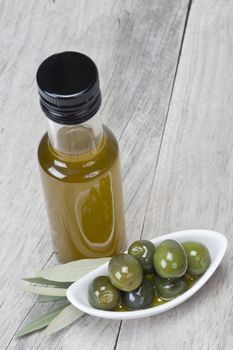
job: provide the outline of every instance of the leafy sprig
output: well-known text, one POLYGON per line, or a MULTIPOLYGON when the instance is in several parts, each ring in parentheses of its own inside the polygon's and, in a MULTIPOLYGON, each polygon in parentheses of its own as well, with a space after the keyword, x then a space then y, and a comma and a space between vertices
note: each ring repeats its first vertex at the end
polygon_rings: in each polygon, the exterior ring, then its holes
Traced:
POLYGON ((97 259, 86 259, 75 261, 68 263, 45 269, 37 273, 35 277, 23 278, 23 280, 33 284, 33 285, 21 287, 24 291, 37 294, 37 303, 55 302, 62 301, 66 302, 65 304, 43 315, 20 329, 16 334, 17 338, 23 336, 46 327, 45 333, 48 335, 58 331, 69 325, 85 314, 69 303, 66 297, 66 291, 69 286, 83 276, 106 262, 109 258, 99 258, 97 259))

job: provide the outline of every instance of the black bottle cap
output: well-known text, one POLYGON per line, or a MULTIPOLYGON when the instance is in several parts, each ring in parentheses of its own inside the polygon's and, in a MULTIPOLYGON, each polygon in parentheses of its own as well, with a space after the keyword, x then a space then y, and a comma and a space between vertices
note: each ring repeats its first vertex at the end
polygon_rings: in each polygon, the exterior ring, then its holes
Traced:
POLYGON ((76 52, 62 52, 53 55, 44 60, 39 67, 36 76, 41 106, 46 116, 55 122, 67 125, 72 125, 82 123, 91 118, 98 110, 101 104, 101 93, 99 83, 98 71, 94 62, 86 55, 76 52))

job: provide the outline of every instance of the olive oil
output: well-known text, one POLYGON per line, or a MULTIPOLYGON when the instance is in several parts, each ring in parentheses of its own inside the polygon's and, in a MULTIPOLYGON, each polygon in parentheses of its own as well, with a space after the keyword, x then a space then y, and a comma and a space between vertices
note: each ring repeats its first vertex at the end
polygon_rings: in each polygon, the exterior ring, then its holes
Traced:
POLYGON ((77 156, 69 156, 57 153, 51 145, 47 133, 42 139, 38 151, 38 155, 41 171, 41 175, 55 250, 61 261, 65 262, 77 259, 86 258, 95 258, 105 256, 111 256, 118 253, 123 250, 125 238, 124 235, 124 221, 119 154, 117 143, 115 138, 109 129, 104 126, 104 134, 102 140, 94 151, 87 152, 77 156))
POLYGON ((185 274, 185 276, 184 277, 188 287, 189 290, 196 282, 201 276, 197 276, 189 274, 185 274))
POLYGON ((164 300, 157 296, 155 296, 153 302, 152 306, 158 306, 166 303, 167 302, 169 301, 165 300, 164 300))
POLYGON ((132 311, 134 310, 131 310, 127 307, 120 301, 118 304, 113 310, 114 311, 121 312, 132 311))
POLYGON ((43 188, 54 247, 60 261, 65 262, 86 258, 94 258, 111 256, 119 253, 124 249, 125 239, 124 213, 118 144, 112 132, 102 124, 97 113, 101 104, 101 94, 97 67, 89 57, 77 52, 64 52, 48 57, 40 66, 37 73, 37 81, 41 107, 48 119, 48 132, 42 138, 38 150, 38 157, 43 188))

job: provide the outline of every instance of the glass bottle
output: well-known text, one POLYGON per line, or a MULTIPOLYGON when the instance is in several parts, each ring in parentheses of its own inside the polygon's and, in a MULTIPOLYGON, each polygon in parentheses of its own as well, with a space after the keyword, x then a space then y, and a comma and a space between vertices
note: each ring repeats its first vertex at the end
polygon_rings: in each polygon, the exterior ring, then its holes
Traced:
POLYGON ((38 157, 43 188, 55 251, 60 261, 65 262, 85 258, 93 258, 111 256, 119 253, 124 249, 125 241, 124 215, 118 144, 113 134, 106 126, 101 123, 98 112, 101 102, 101 94, 99 84, 98 71, 95 64, 89 57, 77 52, 63 52, 49 57, 40 65, 37 74, 37 81, 41 107, 48 119, 48 131, 42 138, 38 150, 38 157))

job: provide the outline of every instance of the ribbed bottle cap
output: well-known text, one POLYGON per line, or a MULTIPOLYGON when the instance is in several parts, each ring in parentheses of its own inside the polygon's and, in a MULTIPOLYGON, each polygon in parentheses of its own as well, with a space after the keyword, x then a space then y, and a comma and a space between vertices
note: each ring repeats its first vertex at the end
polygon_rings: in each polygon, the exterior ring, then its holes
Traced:
POLYGON ((40 103, 43 110, 47 117, 56 122, 67 125, 72 125, 82 123, 91 118, 98 110, 101 104, 101 93, 99 83, 98 71, 96 65, 88 56, 77 52, 62 52, 51 56, 42 62, 38 69, 36 77, 40 99, 40 103))

